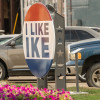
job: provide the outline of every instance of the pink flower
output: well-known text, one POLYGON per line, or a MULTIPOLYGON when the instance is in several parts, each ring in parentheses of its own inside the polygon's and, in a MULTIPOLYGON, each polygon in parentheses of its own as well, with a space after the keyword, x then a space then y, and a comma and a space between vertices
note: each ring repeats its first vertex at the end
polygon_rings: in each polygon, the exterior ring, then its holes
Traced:
POLYGON ((71 94, 69 93, 71 92, 67 91, 68 94, 71 94))
POLYGON ((51 100, 60 100, 58 99, 65 100, 73 100, 71 96, 69 94, 71 93, 68 91, 64 91, 64 89, 61 90, 63 91, 59 91, 59 89, 55 90, 50 90, 46 88, 39 90, 39 89, 34 87, 34 85, 33 87, 31 83, 29 87, 28 84, 25 88, 25 86, 16 87, 15 85, 11 85, 13 86, 6 84, 8 85, 1 86, 0 84, 0 100, 5 100, 6 97, 7 99, 8 100, 19 100, 17 99, 29 100, 30 97, 34 99, 31 100, 40 100, 38 99, 46 100, 48 98, 51 100))
POLYGON ((33 100, 37 100, 37 98, 33 98, 35 99, 31 99, 33 100))

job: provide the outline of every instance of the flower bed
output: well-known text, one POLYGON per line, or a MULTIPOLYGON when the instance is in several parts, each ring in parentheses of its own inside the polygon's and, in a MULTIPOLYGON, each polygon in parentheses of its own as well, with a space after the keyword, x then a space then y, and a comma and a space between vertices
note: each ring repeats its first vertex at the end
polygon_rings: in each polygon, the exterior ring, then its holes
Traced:
POLYGON ((71 97, 69 92, 68 91, 64 91, 62 88, 62 91, 56 90, 49 90, 45 88, 40 90, 37 88, 36 88, 30 84, 30 87, 28 84, 25 88, 25 86, 16 87, 16 85, 3 85, 5 86, 0 85, 0 100, 73 100, 71 97))

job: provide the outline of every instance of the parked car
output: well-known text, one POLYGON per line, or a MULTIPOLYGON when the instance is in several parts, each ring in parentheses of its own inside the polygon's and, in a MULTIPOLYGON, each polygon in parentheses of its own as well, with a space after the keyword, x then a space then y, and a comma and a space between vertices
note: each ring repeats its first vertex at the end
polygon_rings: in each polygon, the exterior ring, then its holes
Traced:
POLYGON ((89 39, 96 38, 100 37, 100 33, 94 30, 95 29, 100 29, 96 27, 92 27, 78 26, 67 26, 65 29, 65 50, 66 56, 65 54, 66 58, 66 63, 68 61, 68 57, 70 57, 66 55, 68 55, 67 45, 72 43, 76 43, 75 42, 84 40, 89 39))
MULTIPOLYGON (((1 69, 0 72, 0 79, 4 79, 8 77, 9 76, 24 75, 33 75, 30 72, 30 71, 26 63, 24 56, 23 48, 22 35, 20 35, 16 36, 17 37, 11 39, 4 43, 3 42, 1 46, 0 44, 0 66, 1 64, 0 69, 1 69)), ((79 30, 80 32, 83 28, 83 32, 85 31, 86 31, 85 33, 90 34, 89 37, 85 37, 84 35, 85 38, 83 39, 92 38, 99 37, 100 35, 99 33, 91 30, 87 28, 80 27, 79 30)), ((50 71, 50 75, 54 75, 54 68, 52 67, 50 71)), ((78 30, 78 27, 74 27, 71 29, 71 27, 70 27, 66 28, 66 30, 67 32, 69 28, 70 31, 70 29, 73 30, 77 28, 78 30)), ((67 36, 66 33, 65 31, 65 35, 67 36)), ((56 64, 52 65, 55 66, 55 65, 56 64)), ((66 41, 67 44, 67 39, 66 41)), ((83 34, 85 34, 83 33, 81 33, 83 34)), ((87 34, 86 36, 88 36, 87 34)), ((64 38, 66 39, 68 38, 64 38)))
POLYGON ((75 42, 82 40, 83 40, 87 39, 92 38, 100 37, 100 33, 94 30, 98 29, 99 31, 99 28, 91 27, 77 26, 67 26, 65 29, 65 41, 67 44, 75 42))
POLYGON ((94 30, 95 31, 99 32, 100 34, 100 28, 98 27, 88 27, 94 30))
MULTIPOLYGON (((6 79, 10 76, 14 76, 18 75, 18 76, 22 75, 24 76, 28 76, 32 75, 29 68, 28 67, 25 60, 23 49, 23 47, 22 34, 19 35, 13 38, 8 40, 7 42, 2 44, 1 46, 0 44, 0 79, 2 80, 6 79)), ((50 76, 54 74, 54 70, 52 67, 49 73, 51 74, 49 74, 50 76)))
POLYGON ((81 80, 83 77, 83 80, 85 80, 89 86, 96 87, 100 87, 100 38, 96 38, 94 39, 89 39, 81 41, 71 44, 68 45, 69 55, 69 60, 66 64, 69 72, 70 74, 74 74, 76 73, 75 68, 75 52, 78 51, 78 61, 79 73, 81 80))

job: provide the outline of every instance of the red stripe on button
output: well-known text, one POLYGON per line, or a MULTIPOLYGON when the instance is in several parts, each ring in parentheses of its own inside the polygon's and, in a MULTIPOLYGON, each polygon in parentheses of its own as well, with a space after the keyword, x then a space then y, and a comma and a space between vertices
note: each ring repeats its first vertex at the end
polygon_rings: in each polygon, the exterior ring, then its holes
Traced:
POLYGON ((40 3, 35 3, 37 4, 32 5, 29 9, 25 17, 25 20, 23 21, 48 21, 52 20, 48 10, 47 9, 44 5, 40 3))

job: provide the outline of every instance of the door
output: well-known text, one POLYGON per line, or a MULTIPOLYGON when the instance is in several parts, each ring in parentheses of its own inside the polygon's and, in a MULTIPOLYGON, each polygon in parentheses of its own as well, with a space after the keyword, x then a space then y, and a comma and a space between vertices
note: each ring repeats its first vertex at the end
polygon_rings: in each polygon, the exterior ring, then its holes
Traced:
POLYGON ((25 59, 23 49, 22 36, 18 38, 15 40, 15 46, 8 46, 8 64, 11 70, 12 69, 21 69, 28 68, 28 65, 27 67, 25 59))

